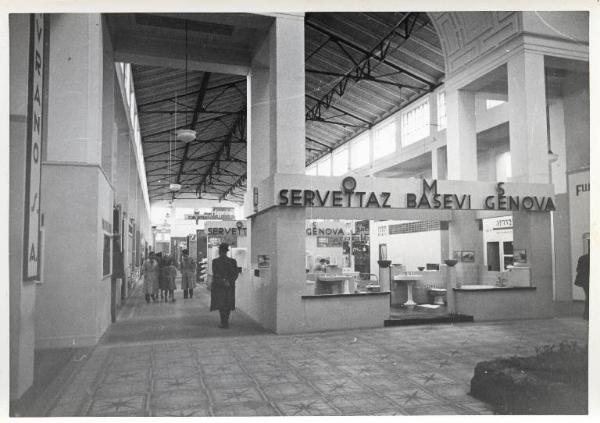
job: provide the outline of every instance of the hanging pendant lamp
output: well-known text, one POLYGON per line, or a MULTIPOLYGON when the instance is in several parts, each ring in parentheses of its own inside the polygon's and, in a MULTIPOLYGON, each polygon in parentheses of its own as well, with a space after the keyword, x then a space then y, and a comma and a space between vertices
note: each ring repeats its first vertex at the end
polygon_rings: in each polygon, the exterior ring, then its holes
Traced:
MULTIPOLYGON (((171 183, 171 173, 172 151, 172 134, 169 134, 169 149, 168 166, 168 170, 169 190, 172 192, 176 192, 180 190, 181 188, 181 184, 175 183, 171 183)), ((175 112, 175 128, 177 125, 177 115, 175 112)), ((172 201, 171 203, 171 208, 172 206, 172 201)))
MULTIPOLYGON (((186 143, 188 143, 196 140, 197 132, 193 129, 186 128, 184 129, 180 129, 176 131, 176 136, 179 141, 186 143)), ((188 55, 188 39, 187 20, 185 20, 185 94, 187 94, 188 55)), ((187 113, 186 115, 186 127, 187 125, 187 113)))

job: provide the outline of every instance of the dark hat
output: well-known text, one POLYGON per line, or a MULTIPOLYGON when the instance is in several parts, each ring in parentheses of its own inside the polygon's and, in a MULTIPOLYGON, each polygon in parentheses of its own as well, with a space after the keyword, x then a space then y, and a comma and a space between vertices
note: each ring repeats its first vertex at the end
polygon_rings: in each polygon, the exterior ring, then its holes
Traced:
POLYGON ((229 251, 229 244, 225 243, 221 243, 219 246, 219 252, 220 254, 225 253, 229 251))

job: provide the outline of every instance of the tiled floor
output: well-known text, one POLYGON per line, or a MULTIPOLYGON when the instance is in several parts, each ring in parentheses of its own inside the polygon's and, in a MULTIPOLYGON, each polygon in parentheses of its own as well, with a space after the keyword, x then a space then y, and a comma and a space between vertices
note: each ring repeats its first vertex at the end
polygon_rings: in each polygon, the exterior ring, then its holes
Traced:
POLYGON ((386 328, 301 335, 276 335, 262 332, 236 311, 230 331, 216 330, 217 316, 206 311, 207 297, 205 292, 197 292, 197 298, 172 304, 146 304, 138 298, 125 313, 126 320, 113 326, 79 372, 73 376, 47 414, 51 416, 155 416, 394 415, 491 414, 489 407, 469 395, 469 384, 476 362, 499 356, 534 353, 535 346, 567 340, 587 341, 587 323, 576 318, 494 323, 472 323, 386 328), (177 322, 184 322, 185 329, 178 328, 177 322))

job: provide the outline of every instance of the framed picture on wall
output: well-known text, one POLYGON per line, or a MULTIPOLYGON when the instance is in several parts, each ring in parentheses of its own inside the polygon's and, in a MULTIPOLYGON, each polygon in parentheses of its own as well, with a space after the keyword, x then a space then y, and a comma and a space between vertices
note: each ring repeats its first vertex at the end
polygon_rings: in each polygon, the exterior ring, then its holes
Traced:
POLYGON ((461 261, 462 253, 462 251, 459 251, 457 250, 453 252, 453 259, 460 261, 461 261))
POLYGON ((527 258, 526 251, 525 249, 515 249, 513 252, 513 262, 516 263, 525 263, 527 262, 527 258))
POLYGON ((475 260, 475 252, 473 251, 461 251, 461 262, 470 263, 474 262, 475 260))
POLYGON ((270 256, 268 255, 258 255, 258 267, 261 268, 270 268, 270 256))

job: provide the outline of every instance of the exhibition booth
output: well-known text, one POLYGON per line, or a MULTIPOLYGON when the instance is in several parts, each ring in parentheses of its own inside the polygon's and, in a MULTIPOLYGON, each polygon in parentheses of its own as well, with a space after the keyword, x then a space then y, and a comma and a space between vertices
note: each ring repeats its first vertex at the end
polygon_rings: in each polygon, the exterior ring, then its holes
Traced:
MULTIPOLYGON (((285 293, 287 312, 293 320, 294 332, 381 326, 396 312, 408 311, 412 318, 417 311, 472 317, 476 321, 499 319, 519 319, 551 316, 552 310, 552 262, 550 212, 555 209, 552 185, 536 184, 347 177, 343 178, 277 174, 258 187, 252 218, 270 210, 301 212, 304 231, 298 234, 287 231, 275 235, 302 247, 303 265, 300 272, 290 269, 285 274, 285 281, 272 277, 278 259, 269 254, 264 243, 251 242, 250 257, 254 273, 247 272, 247 282, 239 284, 240 307, 244 310, 257 289, 268 294, 270 285, 285 293)), ((252 237, 263 235, 260 228, 253 228, 252 237)))

